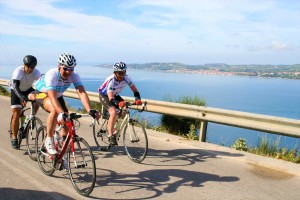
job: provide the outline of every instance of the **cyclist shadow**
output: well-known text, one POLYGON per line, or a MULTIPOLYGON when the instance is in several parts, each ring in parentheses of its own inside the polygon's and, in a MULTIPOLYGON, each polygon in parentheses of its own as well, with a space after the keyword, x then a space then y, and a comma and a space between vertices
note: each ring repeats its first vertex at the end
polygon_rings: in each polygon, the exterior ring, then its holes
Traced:
MULTIPOLYGON (((174 149, 170 150, 160 149, 148 149, 147 155, 145 159, 141 164, 147 165, 158 166, 185 166, 192 165, 198 162, 203 162, 211 158, 216 159, 220 159, 220 156, 235 157, 240 157, 245 155, 238 153, 232 153, 221 151, 206 150, 198 149, 174 149)), ((126 155, 125 151, 123 146, 116 146, 107 151, 103 152, 98 149, 97 148, 93 150, 94 155, 96 160, 98 157, 105 158, 112 158, 118 156, 126 155)))
MULTIPOLYGON (((181 187, 191 188, 192 187, 203 187, 205 182, 232 182, 239 181, 239 178, 234 176, 220 176, 212 174, 193 171, 178 169, 158 169, 143 171, 136 174, 120 174, 116 172, 110 170, 104 169, 97 169, 98 175, 97 174, 98 179, 97 182, 100 188, 107 186, 109 188, 113 187, 115 192, 115 194, 108 194, 107 199, 118 199, 121 197, 126 199, 126 195, 132 199, 131 196, 136 196, 138 191, 139 197, 135 199, 148 199, 157 198, 166 193, 174 193, 181 187)), ((106 199, 105 197, 100 199, 106 199)))
POLYGON ((0 199, 18 200, 19 199, 41 199, 45 200, 57 198, 59 197, 60 198, 68 200, 75 199, 61 193, 55 192, 43 191, 29 190, 23 189, 5 188, 0 188, 0 199))
POLYGON ((196 149, 174 149, 170 150, 158 149, 149 149, 148 152, 147 156, 143 163, 143 164, 147 165, 160 166, 183 166, 192 165, 198 162, 204 162, 208 159, 220 159, 220 156, 235 157, 240 157, 245 155, 238 153, 232 153, 221 151, 208 150, 196 149))

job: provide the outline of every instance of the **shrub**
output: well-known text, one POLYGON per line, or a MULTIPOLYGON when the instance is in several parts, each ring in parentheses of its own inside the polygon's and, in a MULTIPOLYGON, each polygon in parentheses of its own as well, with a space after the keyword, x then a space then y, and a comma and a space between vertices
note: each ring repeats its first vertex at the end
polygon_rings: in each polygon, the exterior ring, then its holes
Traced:
MULTIPOLYGON (((178 135, 182 135, 186 137, 191 137, 195 139, 197 137, 196 134, 196 130, 200 128, 200 120, 194 119, 185 118, 176 116, 165 115, 161 115, 161 125, 163 129, 172 134, 178 135)), ((182 96, 184 97, 179 97, 179 99, 174 101, 177 103, 187 104, 194 105, 205 106, 205 101, 196 96, 194 97, 182 96)), ((170 102, 174 102, 172 98, 169 96, 165 99, 170 102)))

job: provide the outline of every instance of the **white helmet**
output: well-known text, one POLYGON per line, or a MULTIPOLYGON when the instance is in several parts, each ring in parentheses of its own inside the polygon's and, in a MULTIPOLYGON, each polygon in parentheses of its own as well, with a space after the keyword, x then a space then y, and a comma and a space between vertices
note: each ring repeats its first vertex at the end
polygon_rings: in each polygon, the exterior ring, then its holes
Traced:
POLYGON ((121 62, 117 62, 119 63, 115 63, 113 67, 114 71, 114 72, 119 71, 126 71, 127 67, 125 63, 121 62))
POLYGON ((63 66, 74 68, 76 65, 76 60, 74 56, 68 53, 63 53, 59 56, 58 61, 58 63, 61 65, 65 65, 63 66))

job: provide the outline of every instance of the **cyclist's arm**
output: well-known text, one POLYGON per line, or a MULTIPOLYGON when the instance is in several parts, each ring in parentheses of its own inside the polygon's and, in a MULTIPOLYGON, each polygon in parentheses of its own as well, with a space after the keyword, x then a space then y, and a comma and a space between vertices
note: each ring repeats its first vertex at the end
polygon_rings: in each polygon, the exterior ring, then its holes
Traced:
POLYGON ((20 87, 19 89, 20 85, 20 80, 13 79, 13 81, 12 86, 15 93, 18 97, 19 98, 20 98, 22 105, 23 103, 26 99, 26 98, 21 92, 20 87))
POLYGON ((84 88, 84 86, 80 85, 81 86, 77 86, 76 89, 78 95, 81 100, 82 105, 83 105, 87 112, 89 112, 91 108, 91 106, 89 98, 84 88))
POLYGON ((138 90, 134 84, 130 86, 131 89, 133 93, 138 92, 138 90))

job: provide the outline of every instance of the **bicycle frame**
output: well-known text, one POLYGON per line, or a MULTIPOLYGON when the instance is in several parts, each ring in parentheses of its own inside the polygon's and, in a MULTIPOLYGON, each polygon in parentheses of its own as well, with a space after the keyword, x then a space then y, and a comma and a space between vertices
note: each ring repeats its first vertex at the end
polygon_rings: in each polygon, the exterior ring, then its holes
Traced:
MULTIPOLYGON (((121 133, 121 131, 125 126, 127 124, 131 123, 131 120, 134 120, 131 118, 131 114, 130 112, 131 108, 129 108, 129 106, 136 105, 135 103, 127 102, 125 102, 125 106, 126 110, 125 108, 126 113, 123 119, 122 117, 121 117, 124 110, 125 109, 119 109, 120 111, 118 115, 117 120, 122 120, 121 124, 117 130, 117 136, 119 137, 121 133)), ((144 111, 144 110, 147 104, 147 102, 145 102, 141 105, 143 106, 141 110, 138 111, 140 112, 144 111)), ((118 122, 119 121, 115 122, 118 123, 118 122)))
MULTIPOLYGON (((70 116, 68 117, 68 121, 65 122, 65 127, 68 127, 69 130, 68 131, 66 138, 63 143, 61 149, 61 150, 57 155, 56 161, 60 161, 57 163, 59 163, 62 161, 63 157, 65 154, 68 147, 69 145, 71 149, 70 149, 72 153, 74 154, 74 150, 75 152, 74 145, 74 138, 77 137, 75 123, 74 125, 74 120, 80 118, 84 116, 90 116, 87 114, 78 115, 75 113, 70 113, 70 116)), ((73 155, 74 160, 74 162, 77 168, 81 167, 77 165, 75 158, 75 156, 73 155)), ((56 162, 55 165, 57 164, 56 162)))

